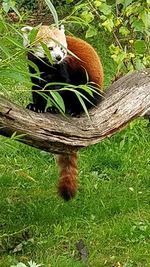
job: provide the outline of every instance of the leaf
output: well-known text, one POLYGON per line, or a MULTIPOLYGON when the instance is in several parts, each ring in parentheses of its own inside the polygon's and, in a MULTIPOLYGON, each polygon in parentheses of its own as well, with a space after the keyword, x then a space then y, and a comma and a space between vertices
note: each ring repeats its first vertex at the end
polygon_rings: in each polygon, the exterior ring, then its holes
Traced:
POLYGON ((130 5, 133 1, 134 0, 124 0, 124 7, 126 7, 130 5))
POLYGON ((105 15, 110 15, 112 11, 111 10, 111 6, 106 4, 107 3, 102 3, 100 6, 100 11, 105 15))
POLYGON ((29 35, 29 39, 31 44, 34 43, 35 40, 38 32, 39 30, 39 25, 38 27, 34 27, 30 32, 29 35))
POLYGON ((80 88, 87 92, 90 96, 93 96, 93 93, 91 88, 86 85, 81 85, 80 88))
POLYGON ((55 23, 57 28, 59 27, 58 15, 57 14, 56 10, 53 5, 51 1, 49 0, 44 0, 51 12, 53 16, 54 20, 55 23))
POLYGON ((88 30, 86 32, 86 38, 89 38, 94 36, 97 35, 97 29, 95 27, 91 26, 89 26, 88 30))
POLYGON ((124 36, 126 37, 127 36, 131 33, 130 32, 127 27, 123 26, 122 25, 119 29, 119 33, 120 33, 124 36))
POLYGON ((53 64, 53 62, 51 54, 49 50, 49 49, 45 43, 41 42, 40 43, 50 63, 53 64))
POLYGON ((50 93, 59 107, 59 109, 61 109, 65 114, 65 107, 63 99, 59 93, 58 92, 50 91, 50 93))
POLYGON ((114 26, 114 22, 112 18, 110 18, 106 20, 102 23, 102 26, 104 26, 104 28, 110 32, 112 32, 114 26))
POLYGON ((142 20, 139 20, 135 19, 132 24, 132 29, 133 27, 135 32, 136 31, 143 32, 144 30, 144 24, 142 20))
POLYGON ((87 24, 92 22, 94 19, 94 14, 93 16, 92 12, 87 11, 83 11, 81 15, 81 18, 85 21, 86 21, 87 24))
POLYGON ((84 111, 89 119, 90 119, 89 115, 88 110, 82 98, 78 92, 75 92, 76 95, 79 100, 79 102, 80 102, 82 106, 84 111))
POLYGON ((15 41, 17 40, 11 37, 7 37, 5 38, 16 46, 22 49, 25 47, 22 45, 17 41, 15 41))
POLYGON ((29 66, 30 66, 35 70, 36 74, 40 76, 40 72, 38 66, 34 63, 32 62, 34 61, 28 60, 27 61, 29 66))
POLYGON ((3 10, 4 10, 7 14, 10 9, 11 8, 9 3, 5 2, 2 3, 3 10))
POLYGON ((136 53, 140 54, 144 54, 145 53, 147 48, 146 44, 144 40, 136 40, 134 43, 134 48, 136 52, 136 53))
POLYGON ((142 59, 137 58, 135 61, 135 68, 138 70, 144 69, 145 67, 145 66, 141 60, 142 59))
POLYGON ((12 79, 16 81, 17 82, 22 83, 27 82, 27 78, 24 78, 26 77, 22 74, 18 72, 20 71, 16 71, 13 69, 1 69, 0 72, 0 78, 12 79))
POLYGON ((147 29, 150 29, 150 11, 149 14, 146 10, 142 12, 140 16, 144 24, 147 29))

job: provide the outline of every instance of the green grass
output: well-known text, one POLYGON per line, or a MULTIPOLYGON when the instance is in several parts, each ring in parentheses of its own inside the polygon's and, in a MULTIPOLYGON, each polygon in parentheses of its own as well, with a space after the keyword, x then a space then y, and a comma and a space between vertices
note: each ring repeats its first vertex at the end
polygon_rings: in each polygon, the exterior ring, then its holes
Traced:
MULTIPOLYGON (((2 137, 0 139, 0 220, 0 266, 8 267, 20 261, 26 263, 31 259, 46 267, 113 267, 143 267, 150 266, 150 189, 150 134, 147 127, 147 122, 143 119, 138 119, 130 124, 128 128, 96 145, 80 151, 79 156, 79 188, 76 198, 72 201, 66 203, 57 196, 57 184, 58 170, 53 155, 2 137), (76 245, 79 240, 83 240, 89 253, 87 263, 82 262, 76 245)), ((108 56, 107 47, 103 41, 93 40, 94 44, 101 54, 106 74, 105 84, 109 83, 115 71, 113 62, 108 56)), ((14 85, 12 89, 13 98, 18 98, 19 94, 14 88, 21 87, 14 85)), ((24 105, 24 99, 22 94, 20 101, 24 105)), ((3 86, 9 87, 7 80, 3 86)))

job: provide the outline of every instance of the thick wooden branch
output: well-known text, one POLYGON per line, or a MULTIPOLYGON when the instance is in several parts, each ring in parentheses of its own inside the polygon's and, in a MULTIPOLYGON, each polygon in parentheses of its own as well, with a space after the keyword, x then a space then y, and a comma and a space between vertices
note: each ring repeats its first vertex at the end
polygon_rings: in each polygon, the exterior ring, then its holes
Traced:
POLYGON ((74 150, 94 144, 99 142, 105 138, 112 135, 127 125, 133 119, 146 113, 150 108, 150 69, 146 69, 125 76, 114 83, 106 92, 104 98, 97 108, 92 109, 90 112, 91 121, 84 115, 79 118, 75 118, 65 117, 61 115, 53 115, 48 113, 42 114, 35 113, 18 106, 5 99, 1 94, 0 96, 0 134, 9 137, 15 132, 19 135, 24 134, 20 141, 32 146, 54 153, 68 153, 74 149, 74 150))

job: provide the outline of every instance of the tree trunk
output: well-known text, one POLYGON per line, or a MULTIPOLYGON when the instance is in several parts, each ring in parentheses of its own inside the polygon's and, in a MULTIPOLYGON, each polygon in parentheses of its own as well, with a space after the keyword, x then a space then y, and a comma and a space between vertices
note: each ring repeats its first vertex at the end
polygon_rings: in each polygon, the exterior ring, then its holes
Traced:
POLYGON ((101 103, 90 111, 90 121, 85 114, 79 118, 74 118, 61 115, 55 115, 47 113, 41 114, 30 111, 11 102, 4 98, 4 96, 0 95, 0 134, 9 137, 16 131, 16 135, 23 135, 22 137, 18 137, 18 140, 31 146, 54 153, 70 153, 70 152, 99 142, 105 138, 112 135, 116 132, 123 128, 131 121, 137 117, 145 114, 150 108, 150 69, 146 69, 125 76, 117 81, 107 90, 101 103))

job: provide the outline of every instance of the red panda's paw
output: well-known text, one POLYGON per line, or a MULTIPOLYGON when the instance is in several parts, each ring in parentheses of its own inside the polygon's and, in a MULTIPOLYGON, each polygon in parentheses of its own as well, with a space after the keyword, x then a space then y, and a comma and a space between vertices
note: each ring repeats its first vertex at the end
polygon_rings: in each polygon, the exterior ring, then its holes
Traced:
POLYGON ((46 109, 46 112, 48 112, 52 114, 58 114, 59 112, 57 108, 53 106, 49 107, 46 109))
POLYGON ((60 196, 66 201, 68 201, 75 197, 76 192, 77 188, 77 187, 76 183, 63 183, 65 182, 61 183, 61 181, 58 187, 58 191, 60 196))
POLYGON ((40 113, 44 113, 45 112, 45 108, 38 107, 36 104, 30 103, 25 107, 28 109, 35 112, 40 113))
POLYGON ((69 109, 66 111, 68 112, 66 113, 72 117, 80 118, 78 117, 80 117, 80 113, 78 113, 70 109, 69 109))

